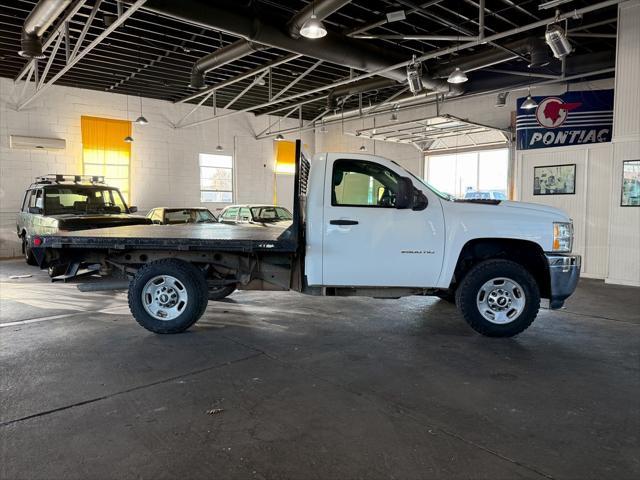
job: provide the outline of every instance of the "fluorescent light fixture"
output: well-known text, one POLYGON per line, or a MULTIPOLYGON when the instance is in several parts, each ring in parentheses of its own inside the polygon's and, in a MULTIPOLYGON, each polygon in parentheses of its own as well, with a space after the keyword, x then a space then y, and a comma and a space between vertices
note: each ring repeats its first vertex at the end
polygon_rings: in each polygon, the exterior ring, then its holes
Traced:
POLYGON ((549 1, 541 3, 538 7, 539 10, 543 10, 557 7, 558 6, 563 4, 568 3, 573 0, 549 0, 549 1))
POLYGON ((300 29, 300 33, 303 37, 311 39, 316 39, 324 37, 328 33, 322 22, 318 20, 315 14, 312 14, 310 18, 305 22, 300 29))
POLYGON ((572 52, 573 48, 569 40, 568 40, 565 32, 561 26, 557 24, 549 24, 545 34, 545 41, 552 51, 555 58, 562 59, 572 52))
POLYGON ((456 67, 454 71, 450 74, 447 80, 448 83, 457 84, 463 83, 469 80, 465 72, 463 71, 458 67, 456 67))
POLYGON ((399 11, 388 12, 386 15, 387 23, 397 22, 398 21, 402 21, 406 19, 406 15, 404 10, 397 10, 399 11))

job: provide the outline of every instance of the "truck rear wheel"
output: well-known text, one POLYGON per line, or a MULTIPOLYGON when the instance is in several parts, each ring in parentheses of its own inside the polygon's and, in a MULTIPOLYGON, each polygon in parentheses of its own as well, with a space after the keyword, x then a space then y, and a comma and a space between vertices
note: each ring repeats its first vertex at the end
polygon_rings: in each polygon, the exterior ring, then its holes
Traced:
POLYGON ((522 265, 509 260, 497 259, 484 261, 472 268, 463 279, 456 292, 456 303, 468 324, 475 330, 484 335, 494 337, 509 337, 519 334, 531 325, 538 313, 540 302, 540 295, 537 283, 531 274, 522 265))
POLYGON ((208 300, 220 300, 226 297, 232 293, 236 290, 236 285, 229 285, 225 286, 211 288, 208 291, 208 300))
POLYGON ((26 234, 22 234, 22 251, 24 255, 26 263, 29 265, 36 266, 38 265, 36 260, 27 241, 26 234))
POLYGON ((136 321, 144 328, 155 333, 164 334, 170 334, 183 332, 193 325, 204 314, 208 301, 208 295, 207 284, 203 273, 193 265, 184 261, 175 259, 165 259, 156 261, 146 265, 137 272, 129 286, 128 298, 130 309, 136 321))

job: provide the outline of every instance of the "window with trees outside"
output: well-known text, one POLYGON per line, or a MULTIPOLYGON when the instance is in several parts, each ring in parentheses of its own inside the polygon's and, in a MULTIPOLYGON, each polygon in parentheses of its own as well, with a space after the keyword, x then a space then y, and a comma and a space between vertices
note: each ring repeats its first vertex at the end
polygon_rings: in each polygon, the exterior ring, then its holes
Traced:
POLYGON ((200 178, 201 203, 233 203, 233 158, 227 155, 205 154, 199 154, 200 178))
POLYGON ((476 199, 508 199, 508 160, 509 156, 508 149, 500 149, 429 156, 425 157, 425 179, 438 190, 449 194, 457 198, 476 199))

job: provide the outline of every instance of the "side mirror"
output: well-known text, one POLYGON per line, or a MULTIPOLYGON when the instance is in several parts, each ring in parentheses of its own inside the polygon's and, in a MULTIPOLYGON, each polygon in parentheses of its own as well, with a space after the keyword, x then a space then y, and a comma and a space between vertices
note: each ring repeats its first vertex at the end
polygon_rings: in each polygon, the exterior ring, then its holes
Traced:
POLYGON ((138 207, 136 206, 129 206, 129 213, 134 213, 138 212, 138 207))
POLYGON ((42 208, 38 207, 29 207, 28 212, 31 214, 42 214, 42 208))
POLYGON ((420 190, 416 188, 414 192, 414 202, 412 209, 415 211, 420 211, 425 209, 428 205, 428 200, 425 194, 420 190))
POLYGON ((408 209, 414 207, 414 187, 412 182, 409 177, 399 177, 398 182, 398 191, 396 194, 395 207, 398 209, 408 209))

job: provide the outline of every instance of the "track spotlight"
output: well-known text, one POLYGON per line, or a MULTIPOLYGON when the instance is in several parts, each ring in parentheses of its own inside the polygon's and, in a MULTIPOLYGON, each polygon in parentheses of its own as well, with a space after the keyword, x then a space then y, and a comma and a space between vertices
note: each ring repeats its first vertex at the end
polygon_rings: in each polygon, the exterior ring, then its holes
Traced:
POLYGON ((545 34, 545 41, 552 51, 555 58, 562 59, 572 52, 573 48, 565 33, 564 29, 559 24, 549 24, 545 34))

